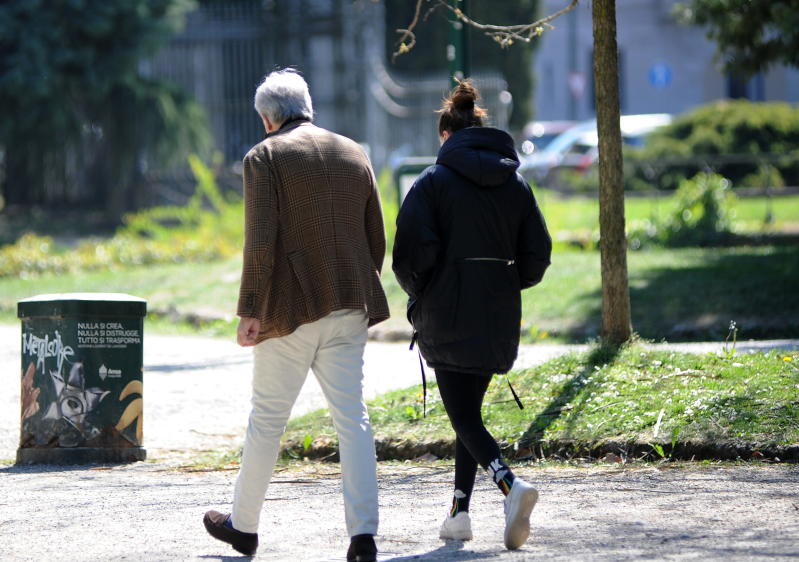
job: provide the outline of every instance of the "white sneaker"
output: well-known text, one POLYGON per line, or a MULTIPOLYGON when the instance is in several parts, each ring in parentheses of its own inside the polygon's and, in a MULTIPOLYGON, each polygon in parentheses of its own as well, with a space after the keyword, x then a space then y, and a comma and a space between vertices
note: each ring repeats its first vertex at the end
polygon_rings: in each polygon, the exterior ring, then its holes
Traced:
POLYGON ((519 478, 515 478, 510 491, 504 501, 505 517, 504 543, 507 549, 517 549, 525 543, 530 533, 530 515, 538 499, 538 493, 536 489, 519 478))
POLYGON ((452 517, 447 515, 440 528, 440 538, 446 540, 458 540, 467 541, 473 538, 471 527, 471 521, 468 512, 461 512, 452 517))

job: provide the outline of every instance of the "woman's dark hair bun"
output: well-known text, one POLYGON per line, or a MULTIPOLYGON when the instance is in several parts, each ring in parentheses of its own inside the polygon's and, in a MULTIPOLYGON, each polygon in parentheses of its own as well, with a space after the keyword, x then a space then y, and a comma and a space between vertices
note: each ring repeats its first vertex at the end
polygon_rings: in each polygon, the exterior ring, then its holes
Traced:
POLYGON ((476 126, 483 127, 483 120, 487 115, 487 111, 475 103, 480 97, 478 91, 469 79, 459 80, 457 85, 443 101, 443 107, 437 111, 440 115, 439 122, 439 132, 440 136, 444 131, 454 132, 463 128, 476 126))
POLYGON ((475 106, 475 102, 479 97, 478 92, 469 80, 463 80, 458 83, 451 96, 451 103, 454 108, 460 111, 468 112, 473 110, 475 106))

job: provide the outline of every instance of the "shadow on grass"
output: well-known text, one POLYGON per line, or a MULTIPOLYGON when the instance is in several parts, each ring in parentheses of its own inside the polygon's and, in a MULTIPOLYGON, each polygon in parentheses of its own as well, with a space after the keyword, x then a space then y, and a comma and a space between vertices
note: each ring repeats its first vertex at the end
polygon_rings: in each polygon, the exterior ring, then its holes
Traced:
POLYGON ((621 349, 614 346, 599 345, 589 352, 585 366, 582 370, 563 385, 560 392, 536 417, 528 427, 520 441, 522 446, 533 451, 541 445, 543 437, 546 431, 562 414, 566 405, 570 403, 588 386, 586 380, 596 366, 614 363, 621 349))
MULTIPOLYGON (((799 246, 786 247, 717 249, 704 252, 700 260, 690 259, 691 263, 655 267, 630 269, 630 292, 633 328, 644 339, 678 341, 717 340, 727 336, 730 321, 736 321, 739 339, 753 339, 799 337, 799 292, 795 289, 799 284, 799 246)), ((601 314, 601 290, 584 295, 593 305, 582 319, 576 319, 577 328, 567 335, 578 340, 598 331, 601 314)))

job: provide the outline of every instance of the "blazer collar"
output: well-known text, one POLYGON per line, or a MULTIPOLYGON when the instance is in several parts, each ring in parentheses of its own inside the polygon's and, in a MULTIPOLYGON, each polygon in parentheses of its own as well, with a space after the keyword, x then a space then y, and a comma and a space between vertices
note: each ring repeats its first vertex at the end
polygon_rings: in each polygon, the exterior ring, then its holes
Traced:
POLYGON ((309 118, 303 117, 298 117, 284 122, 278 130, 282 130, 295 127, 305 122, 310 122, 309 118))
POLYGON ((310 123, 310 120, 304 117, 294 118, 283 123, 280 128, 276 130, 266 134, 264 138, 268 138, 276 135, 282 133, 292 130, 297 127, 305 123, 310 123))

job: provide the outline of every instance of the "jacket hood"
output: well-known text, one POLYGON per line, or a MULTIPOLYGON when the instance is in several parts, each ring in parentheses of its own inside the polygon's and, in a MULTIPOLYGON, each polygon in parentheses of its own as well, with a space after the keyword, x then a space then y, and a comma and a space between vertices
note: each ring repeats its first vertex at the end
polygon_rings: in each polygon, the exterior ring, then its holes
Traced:
POLYGON ((481 187, 491 187, 504 184, 516 171, 519 166, 519 161, 512 138, 505 132, 498 129, 485 127, 470 127, 453 132, 440 148, 436 163, 449 167, 481 187))

